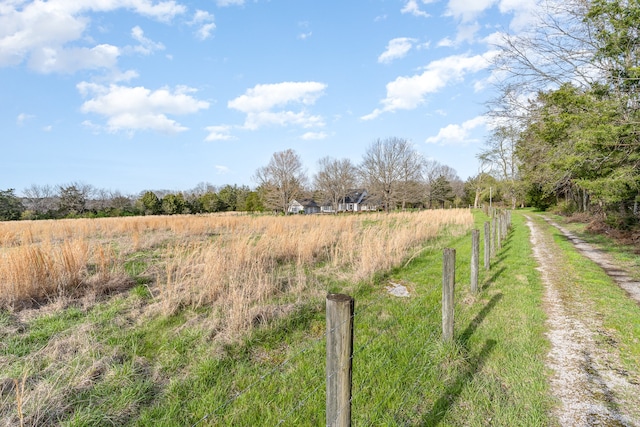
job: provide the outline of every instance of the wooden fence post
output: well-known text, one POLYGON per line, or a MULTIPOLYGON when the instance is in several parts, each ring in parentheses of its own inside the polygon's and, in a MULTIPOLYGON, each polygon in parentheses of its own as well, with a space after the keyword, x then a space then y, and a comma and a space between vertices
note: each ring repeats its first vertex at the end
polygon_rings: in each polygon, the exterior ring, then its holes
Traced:
POLYGON ((454 301, 455 279, 455 263, 456 253, 455 249, 449 248, 445 248, 443 252, 443 281, 442 304, 442 318, 443 340, 448 341, 452 340, 454 335, 454 301))
POLYGON ((486 221, 484 224, 484 267, 487 272, 490 268, 491 246, 491 239, 490 222, 486 221))
POLYGON ((503 216, 501 211, 497 216, 497 224, 496 228, 497 228, 496 232, 497 236, 496 249, 497 251, 501 249, 502 247, 502 238, 503 230, 502 232, 503 216))
POLYGON ((326 426, 337 427, 347 427, 351 425, 351 404, 352 372, 353 338, 353 324, 354 302, 353 297, 342 294, 329 294, 326 298, 326 329, 327 333, 326 344, 326 426))
POLYGON ((480 231, 477 229, 472 229, 472 242, 471 265, 471 271, 470 275, 471 283, 471 292, 475 294, 478 292, 479 256, 479 243, 480 231))
POLYGON ((491 231, 492 240, 491 245, 491 258, 495 257, 496 253, 497 243, 496 244, 497 238, 497 220, 495 216, 492 218, 491 231))

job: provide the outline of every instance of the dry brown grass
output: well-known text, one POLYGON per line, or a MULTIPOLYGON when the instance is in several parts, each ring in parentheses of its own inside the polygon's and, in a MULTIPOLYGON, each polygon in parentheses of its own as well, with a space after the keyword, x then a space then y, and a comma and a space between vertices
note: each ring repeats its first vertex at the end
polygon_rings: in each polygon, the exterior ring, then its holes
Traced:
POLYGON ((402 263, 425 241, 435 236, 446 226, 467 230, 473 223, 469 210, 437 210, 408 213, 329 216, 290 216, 286 217, 230 215, 188 216, 151 216, 147 217, 10 222, 0 223, 0 306, 16 307, 28 301, 40 301, 62 296, 78 296, 90 290, 102 289, 116 277, 122 276, 125 262, 135 254, 155 254, 145 259, 147 274, 155 280, 151 290, 163 312, 168 314, 185 307, 212 306, 224 321, 225 329, 237 331, 249 328, 254 322, 251 313, 272 298, 299 299, 324 294, 327 283, 335 280, 358 282, 402 263))
MULTIPOLYGON (((409 213, 289 217, 228 215, 156 217, 0 223, 0 310, 9 308, 11 320, 0 326, 0 338, 29 333, 26 327, 33 319, 59 312, 71 305, 88 313, 95 305, 94 295, 124 280, 125 264, 134 260, 145 264, 134 274, 148 277, 152 298, 137 297, 135 305, 124 306, 113 321, 123 330, 133 328, 158 314, 173 314, 185 307, 195 308, 208 307, 180 328, 200 328, 207 337, 215 334, 220 343, 235 340, 253 327, 296 310, 300 303, 323 297, 329 287, 336 283, 357 283, 405 262, 424 246, 426 241, 442 233, 461 233, 472 227, 473 219, 468 209, 409 213), (32 300, 52 302, 37 309, 17 311, 32 300)), ((0 357, 0 366, 8 367, 0 375, 0 425, 52 425, 74 410, 71 396, 78 396, 100 384, 111 383, 126 369, 134 369, 137 377, 165 381, 161 373, 150 370, 146 362, 139 358, 125 360, 118 345, 110 347, 99 339, 102 327, 94 321, 86 321, 52 334, 44 346, 25 355, 6 354, 0 357)), ((125 423, 128 411, 135 411, 136 401, 116 412, 122 419, 115 419, 114 424, 125 423)), ((116 305, 133 295, 121 294, 110 299, 116 305)))

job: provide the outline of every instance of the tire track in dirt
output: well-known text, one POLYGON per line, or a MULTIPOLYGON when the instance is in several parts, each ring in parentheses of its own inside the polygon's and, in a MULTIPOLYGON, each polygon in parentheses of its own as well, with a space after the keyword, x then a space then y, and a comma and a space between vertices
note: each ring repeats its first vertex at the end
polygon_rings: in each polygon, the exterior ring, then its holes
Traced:
POLYGON ((565 228, 548 218, 543 216, 543 219, 563 233, 581 253, 601 267, 622 289, 626 291, 630 298, 640 304, 640 282, 634 280, 622 269, 617 266, 611 257, 588 243, 582 240, 565 228))
POLYGON ((622 367, 615 350, 615 344, 602 339, 602 334, 606 333, 596 312, 589 306, 589 302, 576 298, 569 289, 573 284, 563 264, 562 253, 552 237, 529 217, 525 215, 531 234, 531 242, 545 288, 544 304, 547 315, 547 334, 551 347, 547 357, 547 366, 551 369, 550 382, 551 390, 558 402, 554 415, 560 426, 640 426, 640 384, 629 377, 622 367))

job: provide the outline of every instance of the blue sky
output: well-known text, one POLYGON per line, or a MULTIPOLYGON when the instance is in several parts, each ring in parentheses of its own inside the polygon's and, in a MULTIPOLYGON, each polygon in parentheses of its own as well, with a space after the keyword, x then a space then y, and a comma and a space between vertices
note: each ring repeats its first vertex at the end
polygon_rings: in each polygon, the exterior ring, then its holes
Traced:
POLYGON ((0 0, 0 189, 15 188, 18 193, 30 185, 57 185, 76 181, 133 195, 147 189, 187 190, 202 182, 256 186, 252 178, 257 168, 266 165, 274 152, 292 148, 299 154, 311 178, 321 157, 348 158, 358 164, 369 145, 377 138, 397 137, 409 139, 425 157, 453 167, 463 180, 478 173, 477 155, 488 133, 484 102, 493 96, 489 66, 500 32, 524 29, 536 0, 227 0, 185 1, 121 0, 58 0, 40 1, 0 0))

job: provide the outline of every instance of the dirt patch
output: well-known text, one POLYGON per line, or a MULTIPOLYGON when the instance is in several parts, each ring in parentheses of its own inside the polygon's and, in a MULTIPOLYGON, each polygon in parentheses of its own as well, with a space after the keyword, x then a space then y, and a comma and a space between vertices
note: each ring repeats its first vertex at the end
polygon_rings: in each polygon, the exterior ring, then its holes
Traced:
POLYGON ((618 358, 614 340, 602 339, 604 328, 598 314, 588 301, 576 297, 571 288, 574 284, 563 267, 562 252, 549 234, 527 216, 527 224, 531 231, 531 240, 535 257, 540 265, 539 269, 545 286, 544 304, 547 315, 548 337, 551 347, 547 357, 547 365, 551 370, 550 382, 552 392, 559 402, 553 413, 561 426, 640 426, 640 409, 638 405, 640 385, 627 374, 618 358))

